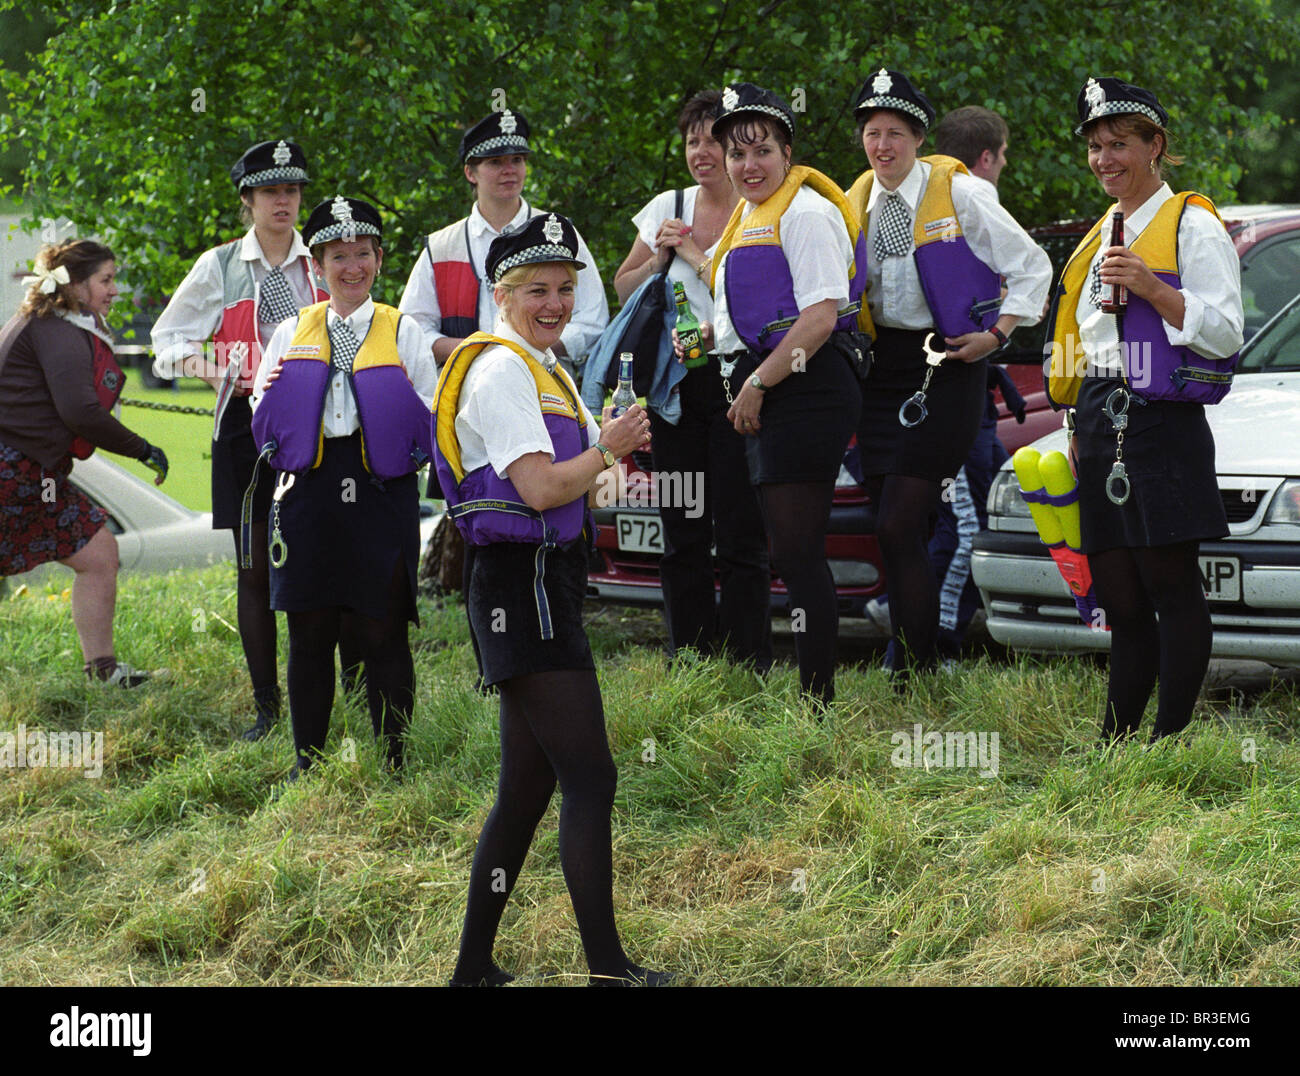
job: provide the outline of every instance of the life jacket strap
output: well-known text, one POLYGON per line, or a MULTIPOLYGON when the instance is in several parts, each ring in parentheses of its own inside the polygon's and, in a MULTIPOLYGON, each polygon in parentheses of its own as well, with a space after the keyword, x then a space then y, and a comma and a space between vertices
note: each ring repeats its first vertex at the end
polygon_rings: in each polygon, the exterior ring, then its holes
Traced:
POLYGON ((1022 499, 1028 503, 1035 504, 1046 504, 1058 507, 1064 507, 1077 503, 1079 496, 1079 489, 1077 485, 1071 491, 1058 495, 1048 494, 1045 489, 1034 491, 1021 491, 1022 499))
POLYGON ((544 585, 545 555, 550 550, 556 548, 557 530, 553 527, 546 527, 544 542, 538 548, 535 557, 534 594, 538 613, 540 636, 544 642, 554 639, 554 633, 549 604, 544 585))
POLYGON ((251 480, 242 498, 240 522, 240 567, 246 570, 252 568, 251 535, 254 498, 257 485, 261 463, 268 460, 275 453, 277 446, 275 441, 271 441, 264 445, 258 458, 254 465, 251 480))
MULTIPOLYGON (((764 346, 768 337, 774 333, 788 330, 798 321, 799 314, 794 315, 796 316, 777 319, 764 325, 758 334, 758 342, 764 346)), ((850 316, 856 317, 860 310, 862 305, 860 300, 855 300, 838 310, 836 317, 837 323, 840 319, 850 316)))
POLYGON ((542 514, 526 504, 501 499, 482 498, 474 500, 462 502, 447 509, 453 520, 457 520, 468 514, 479 511, 492 511, 520 515, 532 519, 542 520, 542 514))

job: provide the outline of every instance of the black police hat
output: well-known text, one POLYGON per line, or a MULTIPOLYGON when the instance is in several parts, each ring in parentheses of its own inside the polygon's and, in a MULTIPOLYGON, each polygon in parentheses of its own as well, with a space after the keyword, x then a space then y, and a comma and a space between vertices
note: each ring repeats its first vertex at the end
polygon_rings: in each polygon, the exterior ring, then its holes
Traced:
POLYGON ((720 106, 714 120, 712 134, 714 138, 720 142, 724 139, 726 130, 739 121, 757 116, 769 116, 778 119, 788 130, 792 139, 795 131, 794 113, 788 103, 775 92, 761 88, 751 83, 743 82, 731 84, 723 88, 720 106))
POLYGON ((507 108, 499 112, 493 112, 464 132, 459 147, 459 158, 462 164, 471 159, 517 154, 530 154, 531 150, 528 140, 530 127, 523 115, 507 108))
POLYGON ((936 111, 926 96, 914 87, 906 75, 898 71, 882 68, 865 81, 855 98, 854 115, 856 119, 863 119, 871 112, 883 109, 898 111, 918 120, 927 131, 936 118, 936 111))
POLYGON ((1090 78, 1078 94, 1076 103, 1080 122, 1074 133, 1081 136, 1085 125, 1095 120, 1115 115, 1128 114, 1141 114, 1163 128, 1168 128, 1169 115, 1152 92, 1116 78, 1090 78))
POLYGON ((486 260, 486 270, 490 281, 497 282, 511 269, 522 265, 549 262, 567 262, 579 269, 585 268, 585 263, 578 259, 579 244, 576 229, 566 217, 553 213, 539 214, 517 229, 503 233, 492 241, 486 260))
POLYGON ((362 236, 374 236, 382 239, 382 222, 378 211, 370 204, 364 201, 338 195, 331 199, 324 200, 313 209, 303 230, 305 244, 310 248, 330 241, 343 239, 351 242, 362 236))
POLYGON ((304 152, 297 143, 280 140, 262 142, 250 147, 230 169, 230 177, 238 189, 287 183, 304 183, 308 182, 307 164, 304 152))

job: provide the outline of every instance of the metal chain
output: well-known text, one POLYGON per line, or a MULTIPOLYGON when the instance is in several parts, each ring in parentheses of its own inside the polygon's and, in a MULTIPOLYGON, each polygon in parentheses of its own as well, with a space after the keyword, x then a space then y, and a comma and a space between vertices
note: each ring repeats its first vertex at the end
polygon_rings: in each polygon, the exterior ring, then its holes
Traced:
POLYGON ((185 414, 201 415, 209 417, 213 417, 215 413, 213 409, 209 409, 179 405, 121 398, 117 402, 122 405, 131 406, 155 410, 185 414))

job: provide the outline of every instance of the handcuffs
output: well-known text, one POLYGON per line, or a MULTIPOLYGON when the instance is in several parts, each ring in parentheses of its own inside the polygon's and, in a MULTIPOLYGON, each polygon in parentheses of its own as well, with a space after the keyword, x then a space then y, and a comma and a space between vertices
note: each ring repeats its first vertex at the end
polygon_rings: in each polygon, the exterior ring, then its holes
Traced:
POLYGON ((1116 433, 1116 456, 1110 472, 1105 482, 1105 492, 1108 499, 1117 506, 1122 505, 1129 499, 1131 486, 1123 459, 1123 443, 1128 422, 1128 410, 1132 396, 1126 387, 1121 386, 1114 389, 1108 396, 1102 408, 1103 414, 1109 418, 1116 433))
POLYGON ((921 388, 905 401, 899 408, 898 417, 900 424, 906 428, 914 428, 924 422, 928 416, 928 411, 925 405, 926 394, 934 371, 947 357, 947 350, 934 351, 931 345, 935 333, 928 333, 923 346, 926 357, 926 371, 921 388), (914 418, 909 417, 909 410, 920 413, 914 418))
POLYGON ((288 550, 280 529, 280 509, 282 499, 292 487, 296 479, 296 474, 292 472, 281 472, 273 494, 272 517, 272 530, 269 545, 269 560, 272 567, 279 568, 286 563, 288 550))

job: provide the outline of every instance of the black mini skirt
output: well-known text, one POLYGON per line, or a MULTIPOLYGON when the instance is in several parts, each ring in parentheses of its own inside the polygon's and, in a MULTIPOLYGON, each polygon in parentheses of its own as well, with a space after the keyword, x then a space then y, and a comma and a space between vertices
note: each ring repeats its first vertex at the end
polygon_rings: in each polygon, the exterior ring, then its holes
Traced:
POLYGON ((914 428, 904 427, 899 419, 899 409, 923 384, 926 368, 923 345, 931 330, 917 331, 879 327, 874 347, 872 371, 862 392, 863 404, 857 434, 863 473, 868 476, 906 475, 938 482, 955 477, 964 463, 979 429, 987 397, 987 358, 970 363, 948 359, 935 369, 925 399, 926 419, 914 428))
MULTIPOLYGON (((856 375, 841 352, 830 341, 808 359, 803 370, 794 372, 766 392, 760 411, 758 435, 744 437, 750 479, 753 484, 835 481, 845 452, 857 426, 861 404, 861 393, 856 375)), ((730 379, 731 392, 735 397, 761 361, 752 353, 738 363, 730 379)))
POLYGON ((1216 477, 1214 441, 1202 405, 1168 401, 1147 402, 1131 397, 1123 447, 1123 460, 1131 488, 1127 503, 1116 506, 1106 495, 1105 487, 1116 457, 1116 434, 1112 421, 1101 410, 1112 391, 1123 384, 1117 379, 1084 377, 1076 406, 1076 447, 1078 462, 1080 519, 1083 551, 1089 554, 1115 548, 1142 548, 1225 537, 1229 529, 1216 477))
MULTIPOLYGON (((270 608, 292 612, 341 607, 374 619, 387 618, 395 568, 400 564, 407 580, 405 618, 418 623, 415 600, 420 536, 417 480, 415 473, 379 483, 363 468, 360 432, 349 437, 325 438, 321 465, 299 475, 280 503, 279 527, 287 553, 283 567, 270 567, 270 608)), ((273 513, 267 543, 275 536, 273 513)))
POLYGON ((545 551, 539 545, 505 542, 484 546, 466 546, 468 580, 467 611, 482 683, 488 687, 528 673, 562 670, 594 670, 593 656, 582 622, 582 609, 587 587, 588 564, 585 540, 580 539, 545 551))
POLYGON ((242 500, 256 466, 258 470, 258 483, 254 498, 253 520, 265 520, 270 510, 274 473, 265 462, 258 463, 258 453, 251 430, 251 410, 248 396, 233 396, 229 401, 216 437, 211 446, 212 463, 211 484, 213 529, 236 529, 240 527, 242 500))

